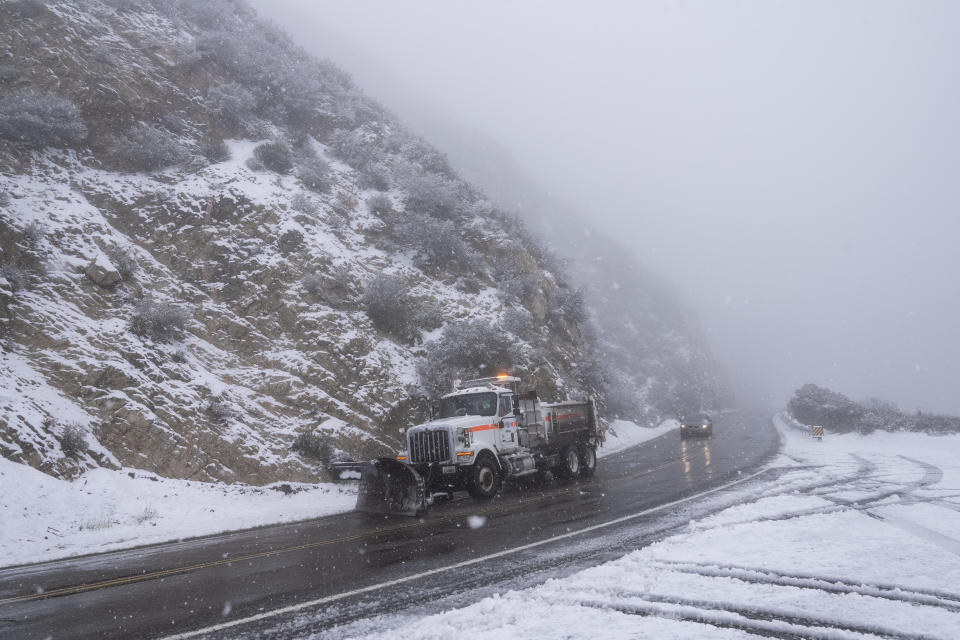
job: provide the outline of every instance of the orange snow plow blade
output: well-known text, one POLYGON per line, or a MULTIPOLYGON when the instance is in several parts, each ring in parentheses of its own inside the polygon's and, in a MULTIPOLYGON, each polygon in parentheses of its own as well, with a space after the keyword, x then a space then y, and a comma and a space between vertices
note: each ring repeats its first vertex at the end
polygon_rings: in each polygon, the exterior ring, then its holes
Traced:
POLYGON ((393 458, 380 458, 363 464, 356 506, 357 511, 372 513, 385 513, 411 516, 415 516, 425 508, 426 502, 425 484, 423 478, 411 467, 393 458))

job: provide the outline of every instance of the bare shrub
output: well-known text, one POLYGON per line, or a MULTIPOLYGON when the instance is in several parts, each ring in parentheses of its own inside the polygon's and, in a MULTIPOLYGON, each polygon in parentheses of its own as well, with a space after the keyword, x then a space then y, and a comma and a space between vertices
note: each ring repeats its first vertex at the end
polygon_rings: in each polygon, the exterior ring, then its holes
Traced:
POLYGON ((368 283, 361 297, 362 306, 376 328, 404 341, 411 342, 419 337, 416 321, 417 310, 409 294, 409 286, 403 278, 384 274, 376 277, 368 283))
POLYGON ((79 530, 100 530, 107 529, 119 523, 116 519, 112 508, 108 508, 95 515, 89 516, 79 525, 79 530))
POLYGON ((33 221, 25 226, 23 233, 24 244, 30 249, 36 249, 46 235, 46 230, 40 222, 36 221, 33 221))
POLYGON ((78 108, 70 101, 50 93, 24 89, 0 98, 0 137, 33 148, 40 148, 48 146, 70 146, 79 143, 87 137, 87 129, 81 118, 78 108))
POLYGON ((83 426, 74 422, 65 424, 62 434, 59 439, 61 448, 66 455, 75 458, 80 456, 87 448, 86 431, 83 426))
POLYGON ((142 524, 156 520, 159 516, 158 511, 151 505, 147 505, 142 512, 135 517, 137 524, 142 524))
POLYGON ((134 171, 151 171, 186 162, 189 157, 188 150, 175 135, 163 129, 143 123, 138 123, 130 131, 114 140, 108 151, 109 160, 119 168, 134 171))
POLYGON ((136 304, 133 317, 131 321, 131 331, 142 338, 147 337, 159 341, 168 341, 174 339, 184 329, 189 317, 188 312, 180 306, 165 302, 157 302, 149 298, 145 298, 136 304))
POLYGON ((236 417, 237 412, 231 402, 223 396, 219 396, 210 400, 205 408, 207 413, 215 422, 224 423, 236 417))
POLYGON ((25 289, 28 281, 26 272, 18 266, 12 263, 8 263, 0 266, 0 277, 6 279, 13 293, 25 289))
POLYGON ((333 448, 329 441, 328 437, 312 432, 303 432, 294 441, 291 448, 301 454, 317 460, 324 465, 328 464, 333 454, 333 448))
POLYGON ((293 168, 293 153, 288 144, 282 140, 278 139, 269 142, 263 143, 255 148, 253 157, 261 163, 263 167, 270 170, 283 175, 290 173, 293 168))
POLYGON ((200 145, 199 150, 201 155, 211 163, 219 163, 228 161, 231 157, 230 149, 222 139, 206 139, 200 145))

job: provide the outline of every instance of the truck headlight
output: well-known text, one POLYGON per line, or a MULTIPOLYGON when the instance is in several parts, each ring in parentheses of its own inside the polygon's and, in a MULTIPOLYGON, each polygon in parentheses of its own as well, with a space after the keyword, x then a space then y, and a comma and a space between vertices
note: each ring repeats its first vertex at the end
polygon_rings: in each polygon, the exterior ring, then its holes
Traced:
POLYGON ((463 428, 457 428, 457 440, 462 447, 469 447, 471 443, 472 438, 471 431, 467 430, 463 428))

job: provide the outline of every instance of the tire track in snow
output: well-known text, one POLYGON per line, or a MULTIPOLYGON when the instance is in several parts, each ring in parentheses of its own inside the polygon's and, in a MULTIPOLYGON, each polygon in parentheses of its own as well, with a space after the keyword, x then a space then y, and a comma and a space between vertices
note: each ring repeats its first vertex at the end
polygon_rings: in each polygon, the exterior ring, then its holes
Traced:
POLYGON ((892 640, 937 640, 935 636, 916 634, 908 634, 878 626, 862 626, 798 615, 788 612, 731 606, 709 601, 702 601, 638 594, 646 603, 613 603, 598 601, 580 601, 576 605, 604 610, 611 610, 631 615, 652 616, 698 623, 720 628, 734 629, 761 636, 787 639, 832 640, 848 639, 852 637, 867 638, 888 638, 892 640))
POLYGON ((960 613, 960 595, 934 591, 910 589, 898 585, 859 583, 850 582, 831 576, 801 575, 787 574, 766 569, 761 569, 731 565, 718 565, 676 562, 659 560, 655 562, 667 570, 708 577, 731 578, 745 582, 814 590, 840 594, 854 594, 940 608, 952 612, 960 613))

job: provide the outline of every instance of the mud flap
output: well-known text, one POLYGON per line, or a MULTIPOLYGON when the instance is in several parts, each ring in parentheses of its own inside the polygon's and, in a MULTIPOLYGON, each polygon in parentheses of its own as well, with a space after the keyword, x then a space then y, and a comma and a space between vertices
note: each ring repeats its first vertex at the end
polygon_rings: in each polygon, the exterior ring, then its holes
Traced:
POLYGON ((425 484, 423 478, 411 467, 392 458, 380 458, 363 464, 356 506, 357 511, 372 513, 386 513, 402 515, 415 516, 425 508, 426 500, 425 484))

